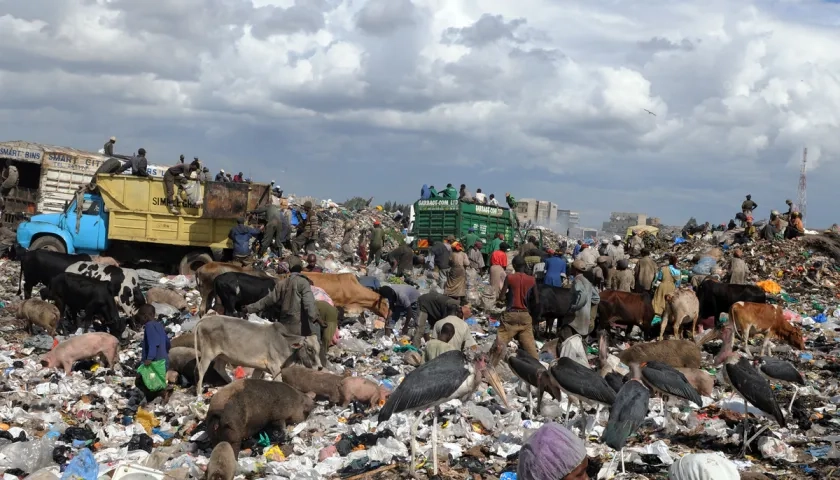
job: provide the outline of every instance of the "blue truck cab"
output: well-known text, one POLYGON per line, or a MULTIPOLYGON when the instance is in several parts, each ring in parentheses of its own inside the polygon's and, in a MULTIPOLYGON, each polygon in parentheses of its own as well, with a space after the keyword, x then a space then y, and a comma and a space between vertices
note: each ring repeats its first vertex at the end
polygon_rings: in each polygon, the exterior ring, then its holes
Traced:
POLYGON ((98 255, 108 248, 108 215, 105 211, 103 198, 97 194, 85 193, 83 202, 81 218, 77 230, 76 203, 75 199, 60 213, 39 214, 32 217, 30 221, 19 224, 17 232, 17 243, 27 249, 44 249, 71 254, 83 253, 94 255, 98 255))

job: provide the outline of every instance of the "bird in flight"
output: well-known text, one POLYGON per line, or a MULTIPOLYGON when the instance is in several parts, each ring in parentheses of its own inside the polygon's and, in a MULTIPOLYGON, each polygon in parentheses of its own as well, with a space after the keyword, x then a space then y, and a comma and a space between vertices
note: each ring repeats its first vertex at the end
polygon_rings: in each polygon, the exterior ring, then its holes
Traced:
POLYGON ((645 109, 642 109, 651 115, 656 116, 657 116, 656 114, 649 110, 645 109))

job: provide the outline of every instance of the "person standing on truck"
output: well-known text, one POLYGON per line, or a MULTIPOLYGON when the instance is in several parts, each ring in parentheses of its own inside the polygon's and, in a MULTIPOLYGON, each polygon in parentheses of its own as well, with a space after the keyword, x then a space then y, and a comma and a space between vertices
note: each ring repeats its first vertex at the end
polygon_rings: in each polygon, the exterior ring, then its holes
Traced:
POLYGON ((369 248, 369 263, 374 263, 377 268, 381 261, 382 250, 384 243, 384 232, 381 226, 381 222, 379 220, 375 220, 371 234, 369 248))
POLYGON ((147 166, 146 152, 144 148, 140 148, 135 156, 132 156, 130 160, 123 166, 121 173, 131 170, 131 175, 141 177, 148 177, 147 166))
POLYGON ((249 265, 249 259, 251 252, 250 239, 255 238, 261 234, 260 230, 246 225, 244 217, 239 217, 236 224, 230 231, 228 237, 233 243, 233 263, 238 264, 244 267, 249 265))
POLYGON ((316 241, 320 232, 320 225, 316 213, 313 208, 311 200, 304 203, 303 209, 306 214, 306 218, 299 227, 300 233, 294 239, 292 243, 293 253, 297 254, 302 249, 310 253, 314 250, 316 241))
POLYGON ((171 214, 179 215, 180 211, 175 204, 174 197, 174 193, 176 178, 180 179, 178 180, 179 197, 186 203, 186 192, 183 187, 182 180, 186 180, 191 172, 198 170, 201 164, 195 160, 189 164, 181 163, 167 169, 163 176, 163 180, 167 203, 171 214))
POLYGON ((13 192, 18 185, 19 181, 19 174, 17 168, 12 163, 12 159, 6 159, 5 166, 1 176, 0 174, 0 180, 2 180, 2 184, 0 184, 0 208, 0 212, 5 211, 6 200, 13 192))
POLYGON ((496 206, 496 207, 500 206, 500 205, 494 194, 490 194, 487 204, 490 206, 496 206))
POLYGON ((113 158, 109 158, 101 164, 95 172, 90 181, 88 187, 89 191, 95 189, 96 183, 96 176, 99 174, 115 174, 121 171, 123 167, 122 163, 119 159, 113 158))
POLYGON ((476 190, 475 199, 475 203, 478 204, 482 205, 486 205, 487 201, 486 195, 482 192, 482 188, 481 190, 480 188, 476 190))
POLYGON ((103 153, 105 156, 112 157, 114 154, 114 145, 116 142, 116 137, 113 136, 104 144, 103 149, 103 153))
POLYGON ((461 184, 459 194, 459 200, 463 202, 470 203, 474 203, 475 201, 474 197, 470 191, 468 191, 465 184, 461 184))
POLYGON ((219 173, 215 175, 215 181, 218 182, 227 182, 227 178, 226 178, 224 169, 220 169, 219 173))

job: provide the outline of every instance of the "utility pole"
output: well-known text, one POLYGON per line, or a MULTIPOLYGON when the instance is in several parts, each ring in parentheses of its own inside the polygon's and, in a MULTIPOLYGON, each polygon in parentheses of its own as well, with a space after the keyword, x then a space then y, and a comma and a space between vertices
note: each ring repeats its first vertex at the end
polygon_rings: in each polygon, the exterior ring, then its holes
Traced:
POLYGON ((802 216, 803 226, 805 223, 805 219, 807 202, 806 195, 806 175, 807 153, 807 148, 804 148, 803 152, 798 189, 798 210, 802 216))

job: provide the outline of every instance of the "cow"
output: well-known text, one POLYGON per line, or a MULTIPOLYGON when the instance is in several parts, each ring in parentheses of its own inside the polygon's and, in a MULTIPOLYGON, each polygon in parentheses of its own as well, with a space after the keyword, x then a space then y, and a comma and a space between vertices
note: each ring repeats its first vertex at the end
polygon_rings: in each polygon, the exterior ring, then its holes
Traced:
POLYGON ((673 293, 665 296, 666 304, 662 317, 659 336, 660 341, 663 339, 669 320, 674 321, 673 330, 675 338, 681 339, 681 329, 684 324, 691 323, 691 339, 695 340, 695 334, 699 312, 699 300, 691 288, 680 288, 673 293))
POLYGON ((708 278, 697 287, 697 295, 700 307, 700 318, 715 317, 715 324, 719 324, 720 314, 728 312, 734 303, 741 301, 755 303, 766 303, 766 295, 763 289, 754 285, 737 285, 719 282, 708 278))
POLYGON ((350 273, 334 274, 324 273, 305 272, 301 274, 310 279, 313 285, 324 290, 331 299, 336 307, 343 307, 346 312, 358 313, 366 309, 382 317, 388 318, 389 308, 387 300, 379 294, 361 285, 355 275, 350 273))
POLYGON ((125 321, 120 317, 114 299, 116 291, 113 283, 101 281, 80 275, 65 272, 59 274, 52 279, 47 290, 47 295, 50 300, 54 301, 61 315, 66 315, 67 322, 75 328, 82 326, 86 333, 89 328, 95 316, 99 316, 104 326, 108 328, 109 332, 117 338, 121 338, 125 328, 125 321), (80 310, 84 310, 85 314, 80 324, 76 324, 76 317, 80 310))
POLYGON ((48 286, 53 278, 66 271, 69 266, 80 261, 91 261, 91 256, 86 254, 71 255, 38 249, 19 254, 21 264, 18 295, 23 291, 25 300, 31 298, 33 288, 39 283, 48 286))
POLYGON ((546 323, 545 332, 547 336, 550 332, 555 320, 558 319, 557 328, 558 332, 563 322, 564 317, 573 314, 573 309, 575 297, 575 293, 573 289, 542 284, 537 284, 534 288, 530 289, 526 295, 526 306, 532 319, 534 328, 534 335, 538 337, 538 331, 539 323, 544 320, 546 323))
POLYGON ((197 394, 200 399, 202 393, 204 374, 213 362, 225 362, 232 365, 255 368, 254 377, 260 377, 264 370, 274 377, 280 375, 283 367, 290 365, 294 361, 299 361, 308 368, 316 367, 322 369, 319 356, 320 340, 314 336, 305 337, 291 334, 282 323, 260 324, 232 317, 214 315, 202 318, 194 328, 196 358, 199 374, 197 386, 197 394))
POLYGON ((778 338, 795 348, 801 350, 805 349, 803 334, 801 329, 790 324, 784 317, 784 308, 778 305, 744 302, 740 301, 733 304, 729 311, 729 321, 734 327, 737 334, 742 337, 745 352, 751 355, 748 342, 751 330, 766 335, 759 354, 764 356, 769 344, 771 336, 778 338))
POLYGON ((67 267, 66 272, 83 276, 104 282, 109 283, 114 294, 114 301, 125 316, 132 318, 140 306, 144 305, 146 301, 139 284, 139 278, 135 270, 90 262, 77 262, 67 267))
POLYGON ((634 326, 639 326, 645 338, 649 340, 653 336, 651 323, 654 317, 651 295, 647 293, 632 293, 613 290, 607 290, 600 293, 600 301, 598 309, 599 328, 608 333, 612 326, 625 326, 625 334, 628 338, 634 326))
POLYGON ((254 276, 267 278, 270 276, 262 271, 257 271, 250 268, 221 262, 210 262, 205 264, 196 270, 196 284, 201 296, 201 304, 198 312, 199 316, 203 316, 211 305, 211 299, 215 296, 214 289, 214 281, 216 277, 224 273, 231 272, 243 273, 254 276))
POLYGON ((213 282, 213 290, 223 306, 225 315, 236 316, 241 307, 257 302, 267 295, 275 286, 275 279, 268 277, 256 277, 246 273, 228 272, 217 276, 213 282))

